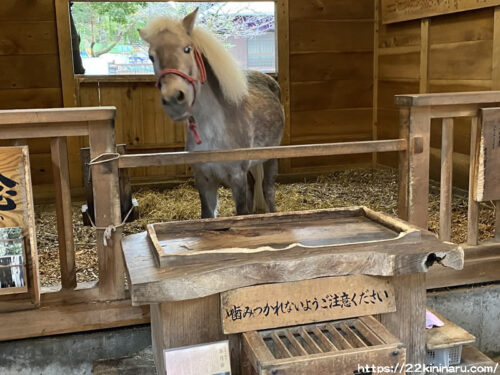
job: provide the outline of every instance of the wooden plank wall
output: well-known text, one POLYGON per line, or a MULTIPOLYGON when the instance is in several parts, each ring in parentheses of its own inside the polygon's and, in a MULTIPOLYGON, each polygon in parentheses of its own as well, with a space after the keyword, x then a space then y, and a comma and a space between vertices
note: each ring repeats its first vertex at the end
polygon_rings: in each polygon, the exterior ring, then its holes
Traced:
MULTIPOLYGON (((60 75, 55 15, 54 0, 1 0, 0 8, 0 109, 37 108, 58 107, 62 106, 61 82, 60 75)), ((40 139, 27 142, 30 149, 30 161, 32 168, 32 180, 35 185, 43 185, 52 183, 52 173, 50 159, 50 143, 48 139, 40 139)))
MULTIPOLYGON (((373 0, 319 0, 315 1, 289 1, 290 74, 291 103, 290 144, 298 144, 371 140, 373 65, 373 17, 374 13, 373 0)), ((334 168, 361 166, 371 163, 371 155, 348 155, 331 157, 292 159, 290 172, 294 174, 328 171, 334 168)))
MULTIPOLYGON (((498 86, 499 80, 495 76, 500 56, 495 52, 493 40, 496 33, 500 33, 500 20, 495 23, 495 9, 491 7, 473 11, 387 25, 379 25, 379 37, 378 48, 376 52, 378 65, 377 98, 377 117, 374 122, 378 139, 396 138, 398 134, 398 110, 393 104, 394 94, 490 90, 498 86)), ((466 188, 468 183, 468 158, 470 138, 470 119, 455 120, 454 149, 454 184, 466 188)), ((439 180, 440 166, 441 124, 436 121, 432 125, 431 144, 431 178, 439 180)), ((392 155, 386 154, 379 157, 379 163, 395 166, 397 159, 392 155)))

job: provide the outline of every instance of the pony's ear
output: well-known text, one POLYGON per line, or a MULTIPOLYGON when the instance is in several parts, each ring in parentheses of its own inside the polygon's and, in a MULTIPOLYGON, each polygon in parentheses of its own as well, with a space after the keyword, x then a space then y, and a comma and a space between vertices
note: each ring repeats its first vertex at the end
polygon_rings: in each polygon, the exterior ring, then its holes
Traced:
POLYGON ((193 30, 196 19, 197 13, 199 8, 197 7, 195 10, 186 16, 185 17, 182 21, 183 26, 187 34, 190 35, 193 30))
POLYGON ((141 28, 137 29, 137 30, 140 36, 143 40, 147 42, 148 40, 146 31, 142 28, 141 28))

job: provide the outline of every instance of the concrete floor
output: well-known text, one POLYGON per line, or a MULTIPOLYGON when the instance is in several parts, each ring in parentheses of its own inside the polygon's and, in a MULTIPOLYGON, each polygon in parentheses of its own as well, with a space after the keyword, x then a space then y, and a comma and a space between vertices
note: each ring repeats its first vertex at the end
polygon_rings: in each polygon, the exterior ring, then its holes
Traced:
MULTIPOLYGON (((149 325, 85 333, 64 335, 42 338, 21 340, 0 343, 0 374, 13 375, 35 374, 52 375, 66 374, 70 375, 91 374, 94 366, 94 373, 99 375, 116 374, 152 374, 151 338, 149 325), (106 360, 127 357, 133 357, 123 360, 106 360)), ((455 323, 466 329, 477 337, 476 346, 483 352, 493 358, 500 355, 500 285, 478 288, 472 288, 432 293, 428 294, 428 305, 455 323)))
POLYGON ((151 345, 150 325, 139 326, 75 334, 69 334, 42 338, 19 340, 0 343, 0 374, 5 375, 42 375, 82 375, 91 374, 94 362, 100 359, 117 358, 132 355, 141 351, 151 345))

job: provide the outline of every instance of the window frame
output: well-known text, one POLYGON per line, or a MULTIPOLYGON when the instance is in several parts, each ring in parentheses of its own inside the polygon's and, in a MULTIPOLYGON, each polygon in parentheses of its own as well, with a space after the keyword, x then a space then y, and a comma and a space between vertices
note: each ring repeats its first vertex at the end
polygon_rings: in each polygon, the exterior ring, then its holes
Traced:
MULTIPOLYGON (((275 6, 274 19, 275 17, 275 51, 276 55, 275 66, 275 72, 265 73, 277 79, 278 79, 280 69, 279 60, 280 59, 279 52, 282 43, 279 42, 279 37, 280 33, 279 28, 278 18, 280 14, 288 14, 288 0, 227 0, 223 1, 195 0, 171 0, 177 2, 260 2, 265 1, 274 2, 275 6)), ((155 82, 156 80, 154 74, 137 74, 99 75, 75 74, 71 63, 71 67, 73 74, 73 80, 77 83, 85 83, 104 82, 108 83, 115 82, 128 82, 132 83, 147 82, 155 82), (121 77, 121 79, 114 79, 109 77, 121 77), (143 77, 138 79, 137 77, 143 77)), ((108 2, 141 2, 136 0, 55 0, 66 2, 68 5, 68 19, 69 17, 69 2, 77 3, 108 2)), ((69 27, 69 46, 71 61, 72 62, 71 30, 69 27)), ((170 1, 168 0, 146 0, 146 2, 156 2, 160 3, 170 1)), ((286 36, 288 41, 288 28, 286 36)))
MULTIPOLYGON (((79 106, 79 78, 84 82, 86 78, 75 77, 73 67, 69 10, 69 5, 71 0, 55 0, 56 21, 61 78, 61 84, 63 104, 64 107, 72 107, 79 106)), ((289 61, 290 57, 289 34, 289 0, 271 0, 275 2, 276 61, 276 65, 277 71, 275 77, 278 81, 281 89, 282 103, 284 107, 285 115, 285 127, 282 140, 282 144, 290 144, 290 82, 289 61)), ((125 77, 115 76, 113 80, 108 82, 121 82, 132 84, 138 80, 137 75, 132 77, 126 76, 125 77)), ((281 167, 285 172, 290 169, 289 161, 281 161, 281 167)), ((79 0, 79 2, 85 2, 102 1, 104 0, 79 0)), ((154 82, 155 76, 145 75, 148 79, 154 82)), ((94 77, 93 79, 103 83, 104 78, 94 77)), ((107 0, 110 1, 119 1, 136 2, 132 0, 107 0)), ((166 1, 164 0, 150 0, 154 2, 166 1)), ((249 1, 259 1, 257 0, 246 0, 249 1)))

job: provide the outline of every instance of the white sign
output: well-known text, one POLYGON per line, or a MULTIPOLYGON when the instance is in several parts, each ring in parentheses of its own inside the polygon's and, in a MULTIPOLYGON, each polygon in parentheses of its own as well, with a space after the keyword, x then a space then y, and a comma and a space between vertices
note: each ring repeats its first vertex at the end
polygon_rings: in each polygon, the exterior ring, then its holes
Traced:
POLYGON ((164 350, 164 354, 165 366, 167 375, 231 375, 229 345, 228 340, 206 344, 169 349, 164 350))

